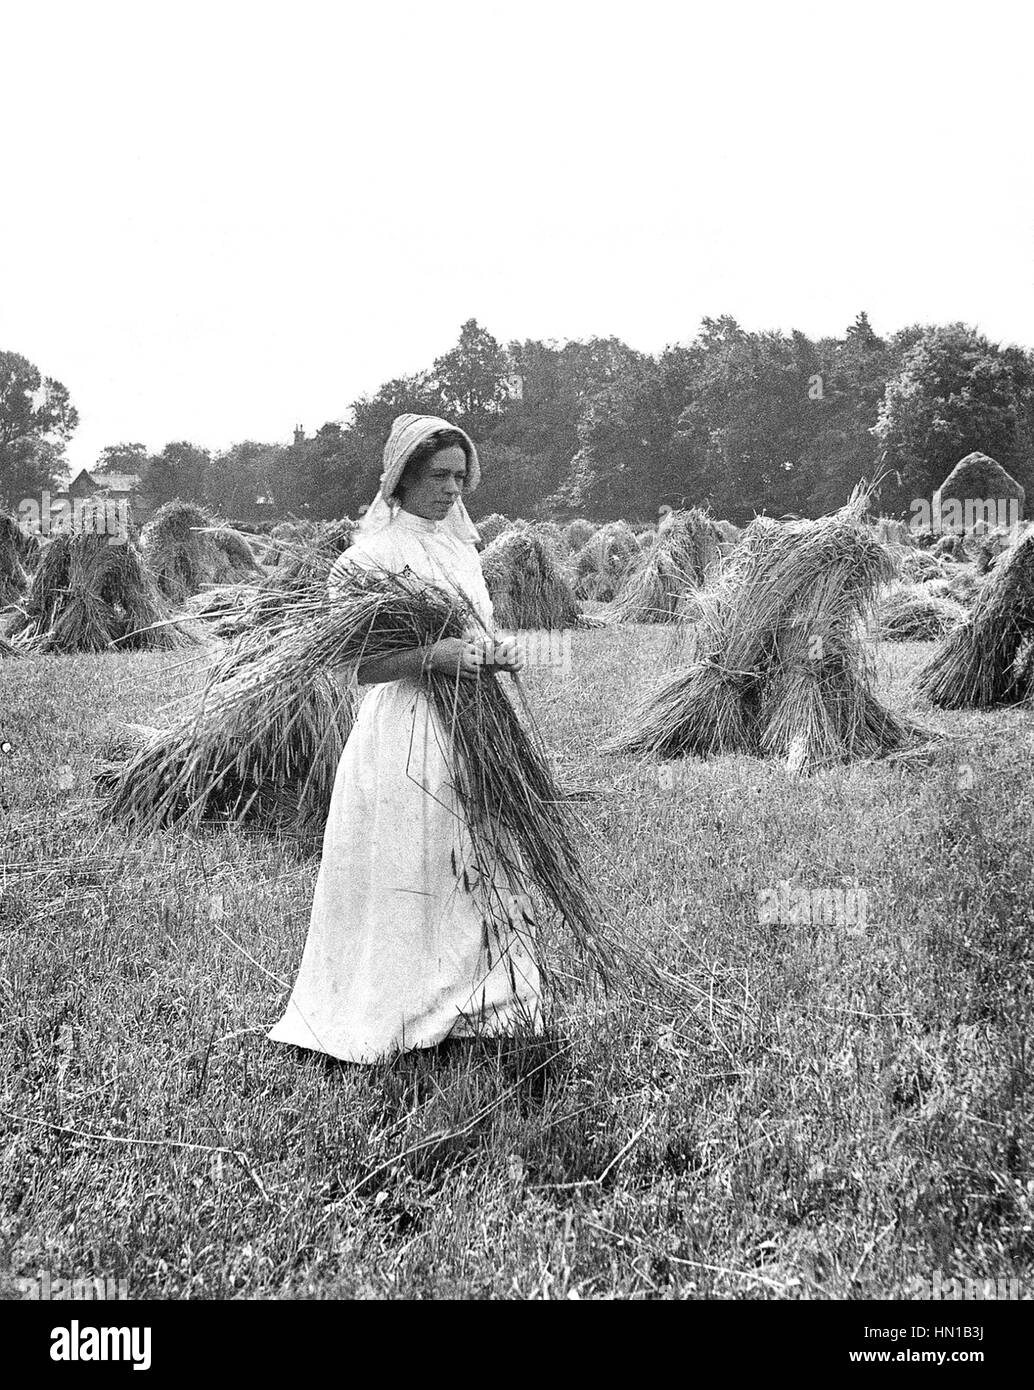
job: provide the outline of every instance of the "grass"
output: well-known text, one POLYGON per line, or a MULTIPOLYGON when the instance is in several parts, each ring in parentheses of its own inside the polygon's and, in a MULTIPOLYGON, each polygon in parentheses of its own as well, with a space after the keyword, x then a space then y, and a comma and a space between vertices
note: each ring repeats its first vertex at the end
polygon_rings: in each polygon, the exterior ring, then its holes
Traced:
MULTIPOLYGON (((198 684, 203 657, 195 652, 52 657, 0 664, 0 806, 6 825, 0 872, 3 1007, 0 1267, 10 1275, 107 1273, 139 1297, 887 1298, 914 1295, 931 1276, 1031 1279, 1032 1233, 1029 871, 1034 803, 1034 718, 1030 709, 920 713, 948 738, 929 761, 853 765, 794 781, 779 763, 741 757, 647 765, 599 751, 634 701, 676 655, 666 631, 632 626, 572 633, 573 670, 528 669, 525 681, 559 774, 583 799, 588 867, 619 920, 689 988, 680 1010, 637 986, 619 986, 607 1002, 569 988, 547 1039, 419 1054, 373 1069, 351 1068, 266 1042, 299 962, 317 865, 295 842, 232 830, 182 831, 137 841, 99 822, 90 796, 95 747, 111 717, 154 723, 161 704, 198 684), (869 896, 866 928, 759 922, 757 892, 782 880, 808 889, 858 884, 869 896)), ((930 646, 901 643, 878 648, 879 698, 910 716, 909 680, 930 646)))

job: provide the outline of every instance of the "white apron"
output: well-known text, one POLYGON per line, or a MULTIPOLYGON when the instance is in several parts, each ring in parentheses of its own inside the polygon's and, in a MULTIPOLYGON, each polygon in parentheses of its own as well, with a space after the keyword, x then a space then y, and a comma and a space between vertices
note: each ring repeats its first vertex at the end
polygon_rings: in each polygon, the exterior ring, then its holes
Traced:
MULTIPOLYGON (((540 976, 534 960, 534 929, 520 912, 530 908, 498 871, 495 880, 502 902, 515 904, 509 928, 486 929, 478 897, 468 889, 475 877, 467 829, 454 784, 448 738, 418 682, 403 680, 374 685, 365 695, 338 767, 330 805, 309 928, 299 973, 284 1015, 268 1035, 271 1040, 303 1046, 350 1062, 369 1063, 405 1049, 432 1047, 449 1036, 506 1034, 519 1025, 541 1030, 540 976)), ((407 567, 424 580, 460 588, 491 631, 493 614, 477 551, 439 523, 399 510, 384 531, 356 543, 334 564, 329 586, 333 598, 337 578, 348 565, 376 566, 398 573, 407 567)))

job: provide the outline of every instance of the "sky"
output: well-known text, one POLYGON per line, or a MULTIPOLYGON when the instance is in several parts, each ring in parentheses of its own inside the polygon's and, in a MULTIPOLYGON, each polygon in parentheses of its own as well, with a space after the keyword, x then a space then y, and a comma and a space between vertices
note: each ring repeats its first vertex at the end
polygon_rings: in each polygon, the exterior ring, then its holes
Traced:
POLYGON ((968 321, 996 340, 1034 347, 1034 89, 1029 70, 1034 11, 1021 3, 719 3, 582 0, 286 3, 0 0, 4 150, 0 188, 0 350, 19 352, 66 385, 82 418, 67 451, 72 470, 91 465, 104 445, 138 440, 153 451, 182 438, 215 449, 243 439, 287 441, 298 423, 310 433, 390 378, 422 369, 455 344, 461 323, 473 316, 501 341, 616 335, 645 352, 693 339, 703 315, 733 314, 746 328, 840 334, 863 308, 879 333, 917 322, 968 321))

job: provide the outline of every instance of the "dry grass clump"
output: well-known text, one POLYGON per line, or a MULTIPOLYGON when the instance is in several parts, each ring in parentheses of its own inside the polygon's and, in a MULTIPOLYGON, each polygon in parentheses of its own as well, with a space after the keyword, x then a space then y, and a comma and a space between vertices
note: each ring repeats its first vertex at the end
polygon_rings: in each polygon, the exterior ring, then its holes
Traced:
POLYGON ((594 532, 573 557, 572 562, 575 595, 580 599, 602 602, 609 602, 615 597, 625 576, 639 555, 639 548, 636 536, 630 525, 624 519, 607 523, 594 532))
POLYGON ((626 577, 610 610, 610 616, 618 621, 648 623, 674 621, 678 615, 687 591, 700 589, 715 579, 720 569, 722 536, 712 519, 698 509, 668 513, 659 527, 649 547, 626 577))
POLYGON ((88 532, 54 537, 45 548, 27 596, 8 625, 7 634, 19 647, 51 653, 97 652, 116 645, 122 648, 145 650, 171 649, 191 644, 194 639, 177 623, 171 622, 153 580, 135 546, 126 540, 112 545, 108 536, 88 532))
POLYGON ((493 513, 474 523, 481 539, 482 544, 486 547, 512 526, 513 522, 504 515, 493 513))
POLYGON ((159 508, 143 529, 141 543, 146 562, 162 594, 177 603, 199 592, 204 585, 214 582, 215 576, 226 568, 225 555, 214 542, 215 523, 210 515, 195 504, 176 499, 159 508))
POLYGON ((675 757, 739 752, 785 758, 791 771, 806 771, 834 763, 886 754, 910 744, 917 731, 881 705, 873 692, 873 674, 863 646, 863 622, 879 589, 894 576, 894 559, 861 522, 866 496, 858 491, 845 509, 821 520, 778 523, 760 517, 752 523, 718 584, 700 593, 701 617, 691 632, 692 664, 656 691, 630 718, 627 732, 612 742, 610 751, 675 757))
POLYGON ((488 546, 482 556, 482 569, 492 602, 496 623, 503 628, 537 630, 571 628, 579 625, 579 608, 571 588, 562 572, 557 558, 532 526, 520 526, 505 532, 488 546))
POLYGON ((917 689, 934 704, 946 709, 983 708, 1022 701, 1030 697, 1034 675, 1034 531, 1016 541, 997 563, 977 593, 966 621, 950 633, 917 677, 917 689))
POLYGON ((4 658, 17 655, 17 649, 1 631, 0 633, 0 658, 4 658))
POLYGON ((926 585, 897 584, 888 588, 880 597, 876 612, 879 639, 890 641, 923 641, 940 639, 967 615, 964 606, 944 593, 935 591, 934 585, 947 587, 947 580, 935 580, 926 585))

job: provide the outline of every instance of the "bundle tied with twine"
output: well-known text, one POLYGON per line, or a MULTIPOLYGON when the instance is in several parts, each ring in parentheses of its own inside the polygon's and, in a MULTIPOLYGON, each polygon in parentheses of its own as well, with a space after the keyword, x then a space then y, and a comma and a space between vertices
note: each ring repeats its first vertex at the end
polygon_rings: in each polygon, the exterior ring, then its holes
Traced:
POLYGON ((25 601, 8 621, 7 635, 18 647, 50 653, 100 652, 111 647, 139 650, 166 650, 193 644, 194 639, 180 624, 172 622, 138 551, 131 542, 90 532, 57 535, 45 547, 25 601))
POLYGON ((566 561, 569 551, 565 538, 563 529, 557 522, 547 519, 530 523, 530 528, 533 532, 544 544, 557 563, 562 563, 566 561))
POLYGON ((198 825, 204 822, 247 824, 316 842, 324 829, 338 764, 356 715, 357 693, 354 680, 330 670, 299 673, 291 661, 282 659, 285 640, 323 601, 335 548, 300 545, 293 568, 267 576, 260 584, 212 593, 237 593, 238 605, 216 629, 230 640, 212 657, 199 693, 180 702, 163 728, 127 725, 108 736, 96 782, 108 812, 146 831, 165 826, 198 825))
POLYGON ((951 632, 917 676, 916 687, 933 704, 946 709, 979 708, 1016 703, 1029 698, 1034 688, 1034 531, 1016 540, 1011 548, 1002 555, 977 592, 968 618, 951 632))
POLYGON ((491 513, 474 523, 478 532, 483 546, 488 546, 514 524, 509 518, 502 514, 491 513))
POLYGON ((696 617, 696 592, 716 579, 721 563, 722 532, 708 515, 696 508, 668 513, 650 544, 625 578, 607 616, 616 621, 639 623, 669 623, 681 617, 696 617))
POLYGON ((783 523, 755 518, 718 583, 699 595, 700 617, 691 634, 691 662, 632 714, 626 731, 611 742, 609 751, 669 757, 731 753, 784 757, 791 772, 805 772, 834 763, 889 754, 914 742, 921 732, 880 704, 873 691, 873 673, 864 646, 864 621, 877 592, 894 574, 894 560, 861 521, 868 495, 857 488, 847 507, 820 520, 783 523))
POLYGON ((218 528, 210 513, 193 503, 175 499, 160 507, 142 531, 141 544, 146 561, 162 595, 175 602, 180 602, 200 591, 204 585, 215 582, 216 576, 227 571, 227 556, 213 539, 218 528))
POLYGON ((503 628, 534 630, 554 630, 577 627, 580 620, 579 606, 555 556, 533 526, 521 525, 504 532, 486 548, 482 556, 482 570, 491 598, 496 621, 503 628))
POLYGON ((217 555, 217 566, 213 575, 214 582, 221 584, 233 584, 263 573, 248 538, 231 526, 224 524, 213 528, 211 536, 217 555))
POLYGON ((565 545, 568 551, 573 554, 580 550, 592 537, 596 529, 595 525, 589 520, 582 518, 573 518, 562 527, 565 545))
POLYGON ((622 519, 604 524, 592 533, 574 554, 571 561, 574 583, 574 593, 580 599, 603 603, 611 601, 618 591, 627 573, 638 557, 639 549, 636 535, 629 523, 622 519))
POLYGON ((256 640, 254 631, 212 663, 199 694, 184 702, 165 727, 126 726, 108 736, 95 782, 107 813, 146 831, 173 826, 197 826, 205 822, 254 823, 263 828, 290 833, 314 842, 323 831, 340 756, 354 721, 356 698, 355 686, 326 671, 303 674, 278 659, 270 640, 256 640))

